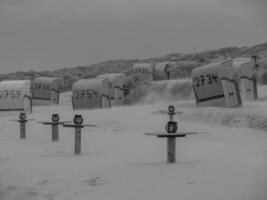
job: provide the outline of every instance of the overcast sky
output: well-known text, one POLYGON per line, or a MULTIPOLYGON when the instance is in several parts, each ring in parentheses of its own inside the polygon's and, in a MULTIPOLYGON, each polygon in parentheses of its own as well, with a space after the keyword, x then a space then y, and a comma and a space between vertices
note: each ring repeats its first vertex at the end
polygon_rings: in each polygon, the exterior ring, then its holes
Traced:
POLYGON ((248 46, 267 41, 267 0, 0 0, 0 73, 13 72, 19 70, 46 70, 59 69, 65 67, 83 66, 111 59, 122 59, 149 58, 179 52, 193 52, 194 44, 199 51, 227 46, 248 46))

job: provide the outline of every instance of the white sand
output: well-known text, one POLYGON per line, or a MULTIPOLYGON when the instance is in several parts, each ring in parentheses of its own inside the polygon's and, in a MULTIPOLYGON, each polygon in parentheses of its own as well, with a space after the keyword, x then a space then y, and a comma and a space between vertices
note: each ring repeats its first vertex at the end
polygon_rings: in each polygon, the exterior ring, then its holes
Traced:
MULTIPOLYGON (((9 120, 17 118, 17 112, 1 113, 0 136, 0 199, 16 200, 29 200, 33 199, 58 200, 64 199, 83 200, 157 200, 168 199, 191 200, 267 200, 267 194, 267 155, 267 136, 264 125, 264 120, 266 115, 267 102, 263 101, 246 103, 240 108, 233 109, 219 108, 196 108, 193 101, 182 102, 160 103, 152 105, 144 105, 119 107, 106 110, 72 111, 70 104, 58 106, 44 106, 34 107, 34 113, 28 118, 34 118, 38 121, 45 121, 50 119, 52 113, 59 113, 63 120, 72 120, 74 113, 83 114, 85 123, 97 124, 97 128, 86 127, 82 131, 82 155, 74 156, 74 129, 60 127, 59 142, 51 142, 51 127, 42 125, 31 120, 27 125, 27 137, 24 141, 19 139, 18 123, 9 120), (200 134, 177 139, 176 164, 166 164, 166 140, 144 135, 146 132, 163 130, 169 117, 164 113, 169 104, 174 104, 177 111, 183 112, 174 116, 179 124, 179 131, 200 131, 200 134)), ((265 92, 267 88, 261 88, 260 92, 265 92)))

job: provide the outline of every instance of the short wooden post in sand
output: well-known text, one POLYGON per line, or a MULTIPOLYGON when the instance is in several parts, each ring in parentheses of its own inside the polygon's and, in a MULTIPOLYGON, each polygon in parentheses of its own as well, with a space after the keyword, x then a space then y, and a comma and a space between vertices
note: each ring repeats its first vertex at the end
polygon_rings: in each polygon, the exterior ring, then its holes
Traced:
POLYGON ((64 123, 65 122, 61 122, 59 121, 60 119, 58 114, 53 114, 51 118, 52 120, 52 122, 40 122, 44 125, 51 125, 52 133, 51 137, 52 141, 58 141, 59 139, 58 132, 59 128, 58 125, 60 125, 64 123))
MULTIPOLYGON (((167 123, 165 128, 168 134, 171 134, 168 136, 167 137, 167 163, 175 163, 176 159, 176 138, 178 135, 175 135, 176 132, 178 128, 177 123, 178 122, 173 121, 173 117, 175 114, 175 110, 174 106, 169 106, 168 111, 169 111, 168 114, 170 117, 170 121, 167 123), (172 133, 174 135, 171 135, 172 133)), ((184 137, 186 135, 180 136, 179 134, 180 137, 184 137)))
POLYGON ((26 114, 24 113, 20 113, 19 118, 20 119, 16 121, 20 123, 20 139, 25 139, 26 137, 26 122, 28 121, 27 118, 26 114))
POLYGON ((20 139, 25 139, 26 137, 26 124, 28 121, 32 121, 36 119, 27 119, 27 117, 25 113, 23 112, 22 111, 19 115, 19 120, 17 119, 11 119, 10 121, 20 122, 19 123, 20 139))
POLYGON ((169 106, 168 109, 168 114, 170 117, 170 121, 168 121, 165 127, 167 133, 160 133, 162 132, 156 133, 146 133, 146 135, 156 136, 160 138, 167 138, 167 163, 175 163, 176 161, 176 138, 179 137, 185 137, 186 135, 197 134, 194 132, 188 132, 186 133, 182 132, 176 133, 178 128, 177 123, 176 121, 173 121, 173 117, 175 114, 175 110, 174 106, 169 106))
POLYGON ((83 121, 83 119, 82 115, 75 115, 74 118, 74 124, 63 124, 63 127, 68 127, 75 128, 75 138, 74 151, 75 155, 77 155, 81 154, 81 136, 82 132, 81 130, 84 126, 82 125, 83 121))
POLYGON ((95 127, 96 125, 83 124, 83 119, 82 115, 75 115, 74 118, 74 124, 70 124, 66 123, 63 124, 63 127, 70 127, 75 129, 75 138, 74 151, 75 155, 77 155, 81 154, 81 140, 82 132, 82 128, 84 128, 84 126, 91 126, 95 127))

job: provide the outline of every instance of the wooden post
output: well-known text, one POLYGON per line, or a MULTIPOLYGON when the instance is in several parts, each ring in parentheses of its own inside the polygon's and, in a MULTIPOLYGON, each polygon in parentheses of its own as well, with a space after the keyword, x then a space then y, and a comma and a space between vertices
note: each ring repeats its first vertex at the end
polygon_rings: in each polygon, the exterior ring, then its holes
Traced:
POLYGON ((26 137, 26 121, 20 121, 20 139, 25 139, 26 137))
POLYGON ((176 159, 176 154, 175 156, 176 150, 176 138, 174 137, 168 137, 167 140, 167 163, 175 163, 176 159))
POLYGON ((63 127, 66 127, 75 128, 75 134, 74 138, 75 136, 74 140, 75 138, 74 145, 74 151, 75 155, 77 155, 81 154, 81 130, 84 126, 80 124, 76 124, 78 123, 74 124, 63 124, 63 127))
POLYGON ((165 133, 158 132, 150 133, 146 133, 146 135, 156 136, 160 138, 167 138, 167 163, 175 163, 176 161, 176 138, 179 137, 184 137, 187 135, 195 134, 195 132, 189 132, 187 133, 181 132, 177 134, 176 133, 178 129, 177 122, 175 121, 173 121, 173 115, 175 115, 175 110, 174 106, 169 106, 168 111, 169 111, 168 114, 170 117, 170 121, 168 121, 165 127, 167 134, 165 133))
POLYGON ((51 118, 52 120, 52 122, 40 122, 44 125, 51 125, 51 137, 52 141, 57 141, 59 140, 58 131, 59 130, 58 125, 65 123, 63 122, 58 121, 60 120, 60 119, 58 114, 53 114, 51 118))
POLYGON ((52 141, 57 141, 59 140, 59 136, 58 129, 59 131, 58 125, 63 124, 63 122, 58 122, 60 121, 55 122, 51 121, 53 122, 40 122, 44 125, 51 125, 51 131, 52 129, 51 133, 51 137, 52 141))
POLYGON ((63 127, 66 127, 75 128, 75 134, 74 138, 75 136, 74 147, 74 151, 75 155, 77 155, 81 154, 81 136, 82 132, 81 130, 84 126, 80 124, 76 124, 78 123, 74 124, 63 124, 63 127))
POLYGON ((26 137, 26 123, 28 120, 26 119, 27 117, 25 113, 20 113, 19 118, 19 120, 17 120, 20 124, 20 139, 25 139, 26 137))
POLYGON ((173 121, 173 117, 175 114, 175 107, 171 105, 168 107, 168 114, 170 117, 170 121, 173 121))
MULTIPOLYGON (((81 115, 75 115, 74 118, 74 124, 63 123, 63 127, 68 127, 75 128, 75 136, 74 151, 75 155, 77 155, 81 154, 81 130, 84 126, 81 124, 83 123, 83 119, 81 115)), ((86 125, 89 126, 95 126, 93 125, 86 125)))
POLYGON ((170 114, 170 121, 173 121, 173 116, 174 115, 170 114))
POLYGON ((255 76, 253 79, 253 83, 254 95, 254 99, 252 100, 257 100, 258 98, 258 93, 257 84, 257 80, 255 76))
POLYGON ((75 153, 76 155, 81 154, 81 127, 77 127, 79 126, 75 127, 75 153))
MULTIPOLYGON (((167 137, 167 163, 175 163, 176 157, 175 152, 176 154, 176 138, 174 137, 167 137)), ((167 124, 167 132, 170 134, 175 134, 177 130, 177 123, 173 121, 173 117, 175 114, 175 107, 171 105, 171 106, 168 107, 168 115, 170 116, 170 120, 167 124)))
POLYGON ((9 121, 12 121, 19 122, 19 128, 20 130, 19 129, 20 135, 20 139, 25 139, 26 137, 26 123, 29 121, 36 120, 34 119, 27 119, 27 117, 25 113, 24 112, 19 114, 19 119, 13 119, 9 121))
POLYGON ((58 124, 56 123, 54 124, 52 124, 52 141, 58 141, 59 140, 58 133, 58 124))

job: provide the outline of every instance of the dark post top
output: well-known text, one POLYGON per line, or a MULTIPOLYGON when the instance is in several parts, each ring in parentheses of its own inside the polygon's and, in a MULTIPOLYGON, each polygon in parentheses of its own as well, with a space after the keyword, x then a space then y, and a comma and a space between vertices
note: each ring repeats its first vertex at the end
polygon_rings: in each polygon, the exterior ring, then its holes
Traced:
POLYGON ((178 129, 177 122, 172 120, 172 117, 174 114, 175 116, 175 107, 172 105, 171 104, 168 108, 168 115, 170 115, 171 119, 170 121, 168 121, 165 127, 165 129, 167 133, 161 132, 157 132, 145 133, 145 135, 156 136, 160 138, 169 138, 186 137, 188 135, 198 134, 196 133, 198 132, 178 132, 177 134, 178 129))
POLYGON ((175 107, 172 105, 171 104, 168 108, 168 110, 169 114, 170 114, 174 115, 175 113, 175 107))
POLYGON ((76 115, 74 116, 74 120, 73 120, 75 125, 82 125, 83 121, 83 119, 82 115, 76 115))
POLYGON ((175 107, 172 105, 171 104, 168 108, 168 114, 170 117, 170 121, 173 121, 173 117, 175 114, 175 107))
POLYGON ((77 128, 81 128, 85 127, 82 125, 83 121, 83 119, 82 115, 75 115, 73 120, 74 124, 68 124, 64 123, 63 126, 64 127, 71 127, 77 128))
POLYGON ((60 122, 60 120, 59 122, 60 118, 58 114, 52 114, 51 118, 52 122, 39 122, 42 123, 44 125, 60 125, 64 123, 65 122, 60 122))
POLYGON ((58 114, 53 114, 52 117, 52 122, 59 122, 60 119, 58 114))
POLYGON ((21 122, 27 122, 27 120, 28 122, 27 117, 25 113, 20 113, 19 116, 19 120, 16 121, 21 122))
POLYGON ((168 108, 168 114, 170 117, 170 121, 168 121, 165 127, 165 129, 169 135, 171 132, 172 134, 176 133, 178 128, 177 123, 176 121, 173 121, 173 117, 175 114, 175 107, 172 105, 171 104, 168 108))

